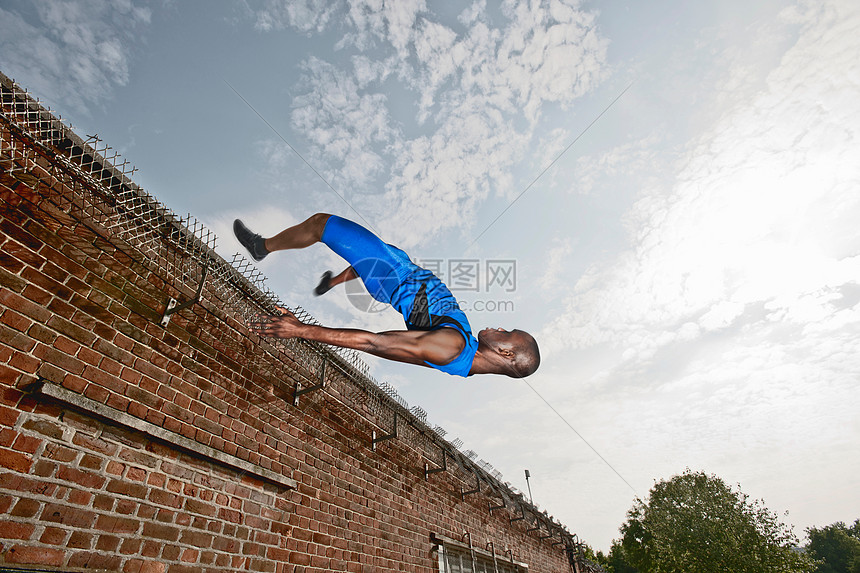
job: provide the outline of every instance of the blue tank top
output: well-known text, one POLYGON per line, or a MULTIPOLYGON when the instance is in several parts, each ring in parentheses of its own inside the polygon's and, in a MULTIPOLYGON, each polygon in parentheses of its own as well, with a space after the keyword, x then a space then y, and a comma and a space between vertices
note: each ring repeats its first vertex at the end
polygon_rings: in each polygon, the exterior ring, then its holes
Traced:
POLYGON ((464 339, 465 345, 461 352, 447 364, 436 364, 425 361, 427 365, 446 373, 457 376, 468 377, 478 346, 478 341, 472 334, 468 319, 459 307, 459 303, 442 281, 431 272, 413 264, 412 272, 399 285, 392 294, 391 303, 403 316, 408 330, 436 330, 442 328, 453 328, 459 332, 464 339))

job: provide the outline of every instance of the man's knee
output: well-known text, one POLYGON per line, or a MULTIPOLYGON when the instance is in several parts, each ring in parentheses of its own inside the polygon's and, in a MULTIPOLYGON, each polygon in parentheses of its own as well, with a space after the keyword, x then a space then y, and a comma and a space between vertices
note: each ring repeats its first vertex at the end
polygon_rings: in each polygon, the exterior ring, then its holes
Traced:
POLYGON ((314 234, 317 240, 321 240, 326 224, 331 215, 327 213, 317 213, 313 215, 308 219, 311 221, 314 234))

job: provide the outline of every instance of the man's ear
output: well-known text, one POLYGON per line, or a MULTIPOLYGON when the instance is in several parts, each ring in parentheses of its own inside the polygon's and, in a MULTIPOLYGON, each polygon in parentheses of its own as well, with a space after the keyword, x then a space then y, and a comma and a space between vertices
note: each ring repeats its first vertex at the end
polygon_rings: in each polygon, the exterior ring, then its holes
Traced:
POLYGON ((498 353, 508 359, 511 359, 515 357, 516 353, 515 351, 509 348, 505 349, 502 349, 498 350, 498 353))

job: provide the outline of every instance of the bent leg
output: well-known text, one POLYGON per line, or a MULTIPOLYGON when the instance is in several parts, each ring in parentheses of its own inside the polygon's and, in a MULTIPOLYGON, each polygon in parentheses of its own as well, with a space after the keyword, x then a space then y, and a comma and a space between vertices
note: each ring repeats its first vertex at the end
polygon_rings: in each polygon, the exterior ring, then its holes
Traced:
POLYGON ((350 266, 340 273, 330 279, 330 286, 333 287, 342 283, 359 278, 352 266, 350 266))
POLYGON ((317 297, 323 295, 337 285, 359 277, 353 268, 350 266, 336 276, 333 276, 331 271, 327 271, 323 274, 317 287, 315 288, 314 293, 317 297))
POLYGON ((321 240, 326 223, 331 215, 324 213, 316 213, 303 222, 282 231, 273 237, 265 239, 265 247, 267 251, 271 252, 290 249, 305 248, 321 240))
POLYGON ((389 246, 367 229, 349 220, 336 216, 331 216, 324 228, 322 242, 347 261, 350 265, 352 272, 348 269, 340 274, 338 278, 343 282, 352 278, 356 275, 361 279, 368 292, 375 300, 388 304, 400 283, 398 272, 403 262, 398 254, 402 252, 389 246))

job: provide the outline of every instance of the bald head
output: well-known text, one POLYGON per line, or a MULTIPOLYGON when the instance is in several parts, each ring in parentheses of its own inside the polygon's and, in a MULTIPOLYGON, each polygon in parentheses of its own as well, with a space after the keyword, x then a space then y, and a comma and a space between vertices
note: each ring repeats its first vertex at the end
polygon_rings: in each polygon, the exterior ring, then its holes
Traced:
POLYGON ((514 344, 515 354, 512 361, 513 371, 509 376, 516 378, 524 378, 534 373, 538 368, 540 364, 540 355, 538 345, 535 339, 528 333, 524 331, 514 331, 510 334, 515 335, 514 344))
POLYGON ((529 333, 519 330, 507 331, 499 328, 495 329, 490 328, 480 331, 478 338, 482 346, 486 347, 487 351, 484 355, 487 361, 493 365, 484 371, 507 375, 514 378, 522 378, 530 375, 538 369, 540 362, 540 355, 537 343, 529 333))

